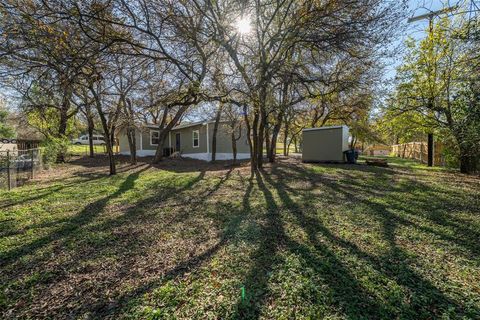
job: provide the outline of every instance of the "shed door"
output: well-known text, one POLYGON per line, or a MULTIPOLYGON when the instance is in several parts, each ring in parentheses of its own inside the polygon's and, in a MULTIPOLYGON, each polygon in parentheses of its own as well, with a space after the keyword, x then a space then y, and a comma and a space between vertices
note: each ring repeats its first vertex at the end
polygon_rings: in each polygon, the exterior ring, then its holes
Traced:
POLYGON ((181 142, 180 141, 180 133, 176 133, 175 138, 175 151, 180 151, 181 142))

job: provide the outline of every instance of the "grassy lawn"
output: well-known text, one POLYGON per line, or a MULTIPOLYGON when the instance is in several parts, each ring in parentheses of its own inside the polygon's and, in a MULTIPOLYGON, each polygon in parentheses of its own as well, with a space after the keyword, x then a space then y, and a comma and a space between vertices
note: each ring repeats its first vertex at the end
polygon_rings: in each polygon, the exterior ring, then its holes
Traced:
MULTIPOLYGON (((69 146, 68 151, 70 154, 75 155, 88 155, 89 153, 89 145, 75 145, 73 144, 69 146)), ((97 154, 105 154, 106 150, 104 145, 94 145, 94 152, 97 154)))
MULTIPOLYGON (((276 153, 280 155, 282 155, 283 154, 284 144, 279 142, 277 142, 276 147, 276 153)), ((290 146, 289 151, 289 153, 295 153, 295 150, 293 142, 290 146)))
POLYGON ((390 160, 394 164, 389 168, 376 168, 363 165, 324 165, 306 164, 284 159, 251 180, 247 165, 231 169, 222 164, 210 165, 188 160, 167 160, 158 167, 121 165, 118 176, 109 177, 104 162, 81 159, 46 173, 36 182, 9 192, 0 191, 0 318, 101 319, 258 319, 479 319, 480 312, 480 179, 428 168, 406 160, 390 160))

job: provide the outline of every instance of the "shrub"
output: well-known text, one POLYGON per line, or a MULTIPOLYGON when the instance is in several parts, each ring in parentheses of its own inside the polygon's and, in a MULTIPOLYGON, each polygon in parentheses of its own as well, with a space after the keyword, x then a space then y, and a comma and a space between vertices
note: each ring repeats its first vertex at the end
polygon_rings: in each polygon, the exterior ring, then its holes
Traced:
POLYGON ((57 161, 60 155, 67 155, 68 146, 70 145, 70 141, 65 137, 58 138, 56 137, 50 137, 43 141, 41 146, 42 148, 42 160, 45 166, 49 166, 57 161))

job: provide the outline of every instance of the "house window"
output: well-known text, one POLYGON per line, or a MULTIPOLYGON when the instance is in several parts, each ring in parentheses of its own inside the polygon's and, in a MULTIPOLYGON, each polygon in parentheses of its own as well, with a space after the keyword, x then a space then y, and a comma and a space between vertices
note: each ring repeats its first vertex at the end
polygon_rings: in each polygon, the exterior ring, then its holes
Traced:
POLYGON ((194 148, 199 147, 199 132, 198 130, 194 130, 193 133, 193 146, 194 148))
POLYGON ((150 131, 150 144, 153 145, 158 145, 159 143, 159 131, 150 131))

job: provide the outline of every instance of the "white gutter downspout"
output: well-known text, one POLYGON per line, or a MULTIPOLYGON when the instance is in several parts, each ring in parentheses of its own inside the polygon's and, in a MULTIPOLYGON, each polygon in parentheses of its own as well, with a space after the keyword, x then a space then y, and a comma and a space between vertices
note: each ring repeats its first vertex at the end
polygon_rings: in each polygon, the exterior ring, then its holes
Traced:
POLYGON ((139 133, 140 131, 140 151, 143 151, 143 133, 140 129, 139 133))

